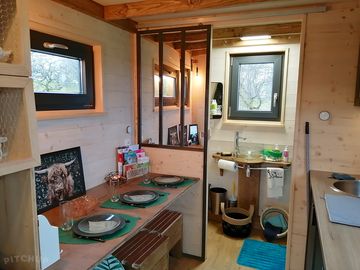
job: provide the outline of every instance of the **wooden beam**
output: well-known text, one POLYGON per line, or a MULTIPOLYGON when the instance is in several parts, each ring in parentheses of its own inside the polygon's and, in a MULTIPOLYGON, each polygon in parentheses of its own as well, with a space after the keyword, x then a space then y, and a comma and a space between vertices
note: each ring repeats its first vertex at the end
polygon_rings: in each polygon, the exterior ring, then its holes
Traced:
POLYGON ((195 50, 191 52, 191 54, 193 57, 201 55, 205 55, 207 51, 206 48, 205 49, 195 50))
MULTIPOLYGON (((269 0, 200 0, 154 0, 150 1, 142 0, 144 1, 134 2, 124 4, 110 5, 105 7, 105 19, 108 20, 124 19, 129 18, 170 13, 176 13, 211 8, 225 7, 237 5, 251 4, 265 2, 269 2, 269 0)), ((281 0, 273 0, 276 1, 283 1, 281 0)))
MULTIPOLYGON (((192 33, 186 33, 186 40, 187 42, 192 41, 192 42, 199 41, 206 41, 206 32, 194 32, 192 33)), ((180 42, 181 40, 181 33, 168 33, 170 34, 164 33, 163 37, 163 41, 166 42, 180 42)), ((157 41, 158 39, 158 35, 154 35, 153 38, 154 38, 153 40, 157 41)))
MULTIPOLYGON (((200 42, 186 43, 185 48, 185 50, 198 50, 206 48, 207 43, 206 41, 204 42, 200 42)), ((180 49, 181 47, 181 43, 179 42, 175 43, 173 43, 174 49, 180 49)))
POLYGON ((297 22, 292 22, 294 23, 276 24, 263 25, 242 27, 228 28, 214 29, 213 34, 213 40, 219 40, 233 38, 238 38, 242 36, 263 35, 280 35, 299 34, 301 31, 301 23, 297 22))
POLYGON ((137 24, 136 22, 129 19, 115 20, 114 20, 110 22, 104 19, 104 7, 94 1, 90 0, 53 0, 53 1, 63 5, 71 8, 80 12, 88 15, 97 19, 104 21, 122 29, 129 32, 135 33, 137 30, 137 24))
MULTIPOLYGON (((296 34, 294 35, 286 35, 275 37, 271 39, 267 40, 262 41, 264 42, 257 41, 256 44, 259 45, 268 45, 289 44, 296 44, 300 43, 300 34, 296 34)), ((213 40, 212 45, 213 48, 223 48, 238 47, 249 46, 249 42, 245 41, 241 41, 238 37, 233 39, 232 39, 213 40)))

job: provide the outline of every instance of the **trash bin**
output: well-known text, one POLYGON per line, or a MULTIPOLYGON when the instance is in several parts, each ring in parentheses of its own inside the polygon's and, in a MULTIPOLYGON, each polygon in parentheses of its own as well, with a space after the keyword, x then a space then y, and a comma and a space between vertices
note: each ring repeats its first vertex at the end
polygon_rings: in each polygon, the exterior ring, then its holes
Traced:
POLYGON ((220 215, 221 214, 220 207, 221 202, 226 202, 226 195, 227 191, 225 188, 217 187, 212 187, 214 188, 210 188, 210 198, 211 208, 211 212, 216 215, 220 215))

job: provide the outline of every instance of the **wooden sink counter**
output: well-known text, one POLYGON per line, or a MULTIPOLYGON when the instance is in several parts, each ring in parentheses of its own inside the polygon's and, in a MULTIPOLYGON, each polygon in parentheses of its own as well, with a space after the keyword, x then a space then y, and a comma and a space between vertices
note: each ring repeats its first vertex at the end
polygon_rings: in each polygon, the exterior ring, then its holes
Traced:
MULTIPOLYGON (((164 209, 170 205, 187 190, 192 186, 173 188, 151 188, 138 185, 141 181, 150 176, 153 176, 157 174, 149 174, 149 175, 129 180, 130 181, 120 186, 120 193, 123 193, 134 190, 145 190, 149 189, 154 190, 158 190, 170 193, 167 201, 159 205, 147 208, 136 208, 129 210, 121 210, 101 208, 99 207, 93 212, 90 214, 107 213, 120 213, 140 217, 135 228, 130 232, 118 238, 107 241, 103 243, 85 244, 60 244, 60 247, 63 251, 60 260, 46 269, 66 270, 71 269, 88 269, 94 266, 105 257, 113 252, 127 240, 154 218, 164 209)), ((104 183, 87 191, 87 194, 97 198, 101 202, 109 199, 106 184, 104 183)), ((59 226, 59 208, 57 207, 43 213, 48 219, 51 224, 55 226, 59 226)))
POLYGON ((326 205, 324 198, 325 193, 346 195, 346 193, 335 192, 330 188, 335 180, 328 177, 332 174, 329 172, 315 171, 311 171, 311 185, 315 207, 319 234, 322 248, 323 260, 324 265, 327 270, 349 269, 359 269, 360 263, 360 228, 333 223, 329 221, 326 205))
POLYGON ((222 159, 226 160, 233 161, 239 164, 252 165, 269 164, 276 165, 284 167, 290 166, 291 164, 291 162, 276 161, 269 161, 265 160, 262 158, 251 158, 251 159, 240 157, 227 156, 223 156, 220 154, 216 153, 211 156, 215 159, 222 159))

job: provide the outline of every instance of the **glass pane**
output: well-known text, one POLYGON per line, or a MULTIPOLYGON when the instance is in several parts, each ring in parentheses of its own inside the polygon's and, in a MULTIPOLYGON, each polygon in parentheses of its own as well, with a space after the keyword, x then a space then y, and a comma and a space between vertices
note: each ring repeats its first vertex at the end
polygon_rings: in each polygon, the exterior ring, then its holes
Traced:
MULTIPOLYGON (((164 75, 163 76, 163 97, 176 97, 176 77, 172 77, 164 75)), ((155 91, 154 95, 155 97, 159 97, 159 81, 160 79, 158 75, 154 75, 154 91, 155 91)))
POLYGON ((239 65, 238 86, 238 111, 271 111, 273 82, 274 64, 272 63, 261 63, 259 64, 243 64, 239 65))
POLYGON ((31 54, 32 76, 34 83, 34 92, 37 93, 66 94, 83 94, 81 83, 81 61, 77 59, 53 55, 50 54, 32 51, 31 54))

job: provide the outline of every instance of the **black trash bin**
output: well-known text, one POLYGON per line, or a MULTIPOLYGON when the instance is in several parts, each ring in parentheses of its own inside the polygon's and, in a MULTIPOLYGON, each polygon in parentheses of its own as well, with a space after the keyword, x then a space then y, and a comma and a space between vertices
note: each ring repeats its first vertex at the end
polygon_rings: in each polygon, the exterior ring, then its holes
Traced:
POLYGON ((221 214, 220 207, 221 202, 226 202, 226 195, 227 191, 225 188, 217 187, 212 187, 214 188, 210 188, 210 196, 211 212, 216 215, 220 215, 221 214))

